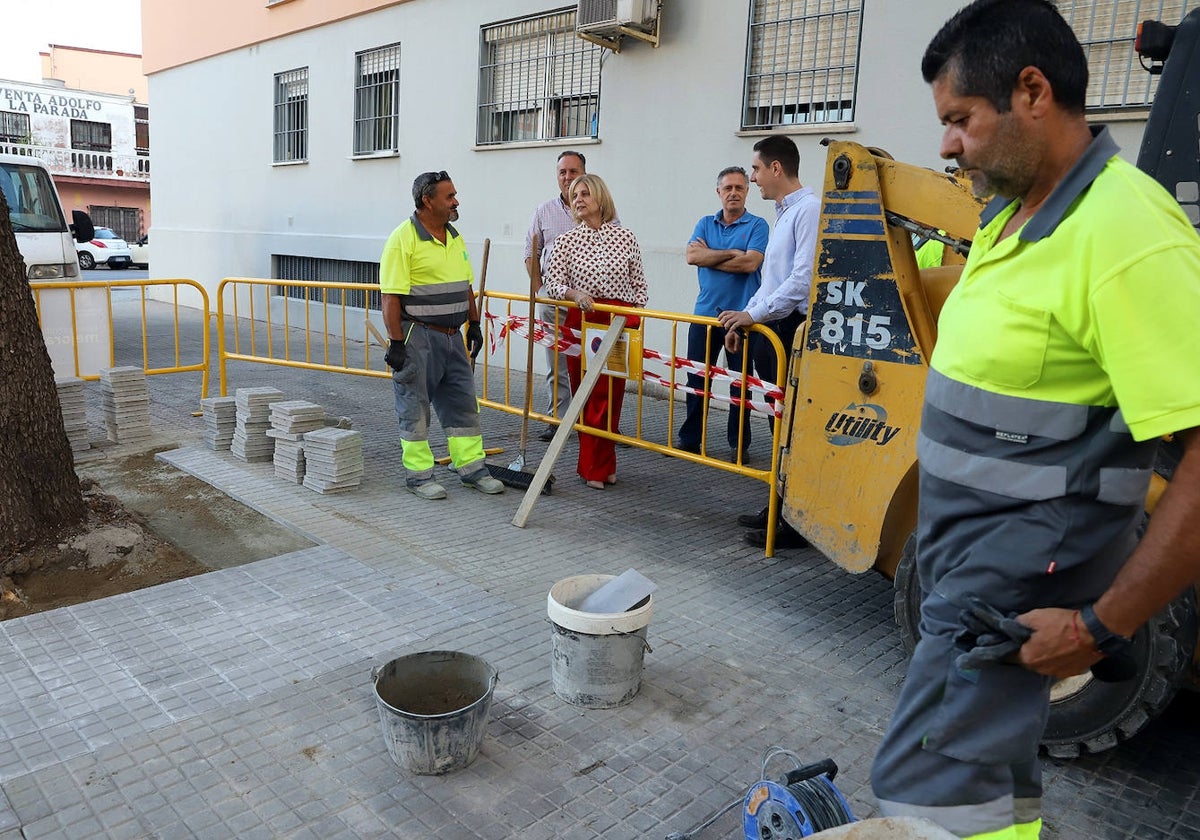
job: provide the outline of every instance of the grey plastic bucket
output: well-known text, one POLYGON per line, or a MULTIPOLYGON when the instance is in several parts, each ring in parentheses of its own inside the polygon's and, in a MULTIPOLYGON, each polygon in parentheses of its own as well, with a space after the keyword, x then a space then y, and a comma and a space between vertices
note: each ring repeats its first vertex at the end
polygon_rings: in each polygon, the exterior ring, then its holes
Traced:
POLYGON ((414 774, 439 775, 466 767, 475 759, 483 739, 498 672, 483 659, 469 654, 453 651, 428 651, 400 657, 373 671, 376 702, 388 751, 394 762, 414 774))
POLYGON ((566 703, 592 709, 614 708, 631 702, 640 689, 645 651, 649 649, 646 636, 653 609, 653 595, 631 610, 619 613, 594 613, 582 612, 573 608, 615 576, 591 574, 572 577, 558 582, 551 589, 547 599, 547 609, 552 628, 552 683, 555 694, 566 703))

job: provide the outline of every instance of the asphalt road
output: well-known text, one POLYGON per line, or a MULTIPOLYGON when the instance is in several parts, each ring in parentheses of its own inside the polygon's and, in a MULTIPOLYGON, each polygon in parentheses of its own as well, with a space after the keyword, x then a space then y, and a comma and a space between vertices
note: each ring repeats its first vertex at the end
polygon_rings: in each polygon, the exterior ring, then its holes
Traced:
POLYGON ((134 269, 114 270, 103 267, 97 267, 92 269, 81 271, 82 280, 91 281, 112 281, 133 279, 138 280, 147 279, 149 275, 148 269, 134 269))

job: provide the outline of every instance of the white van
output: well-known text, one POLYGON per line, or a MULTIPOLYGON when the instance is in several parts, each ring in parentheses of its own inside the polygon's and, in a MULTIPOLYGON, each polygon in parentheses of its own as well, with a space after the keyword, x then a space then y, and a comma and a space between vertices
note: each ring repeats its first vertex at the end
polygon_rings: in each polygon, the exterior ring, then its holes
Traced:
POLYGON ((0 188, 9 207, 9 213, 19 250, 26 263, 29 280, 63 280, 80 276, 75 241, 88 242, 94 237, 94 230, 90 217, 82 211, 75 211, 68 225, 55 185, 45 165, 34 156, 0 155, 0 188))
POLYGON ((94 225, 87 213, 76 210, 68 224, 56 187, 46 166, 37 157, 5 154, 0 156, 0 189, 9 208, 9 216, 19 250, 26 264, 27 276, 34 290, 44 337, 57 376, 94 376, 111 362, 111 328, 109 323, 107 291, 103 289, 37 289, 38 283, 75 281, 81 278, 75 242, 89 242, 94 236, 94 225))

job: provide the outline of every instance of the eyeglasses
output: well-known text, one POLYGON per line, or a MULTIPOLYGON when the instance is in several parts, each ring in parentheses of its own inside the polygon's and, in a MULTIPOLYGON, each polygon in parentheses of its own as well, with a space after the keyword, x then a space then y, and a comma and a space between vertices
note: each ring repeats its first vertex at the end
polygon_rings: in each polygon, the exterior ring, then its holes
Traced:
POLYGON ((450 180, 450 175, 443 169, 442 171, 422 173, 418 178, 418 183, 424 186, 431 185, 450 180))

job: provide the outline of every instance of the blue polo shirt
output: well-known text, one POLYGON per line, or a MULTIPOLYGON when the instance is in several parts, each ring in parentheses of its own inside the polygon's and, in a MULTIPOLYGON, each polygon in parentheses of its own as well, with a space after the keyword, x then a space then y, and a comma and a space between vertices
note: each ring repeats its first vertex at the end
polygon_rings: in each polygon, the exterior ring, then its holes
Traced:
MULTIPOLYGON (((698 267, 699 292, 693 314, 712 317, 725 310, 742 310, 761 283, 761 270, 748 273, 733 273, 710 267, 698 267)), ((733 224, 725 224, 720 209, 715 215, 702 217, 697 223, 690 241, 702 238, 709 248, 716 250, 732 249, 765 253, 769 237, 769 226, 764 219, 745 211, 733 224)))

